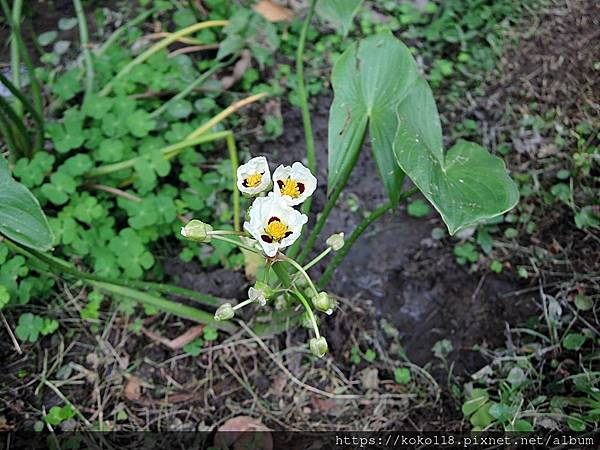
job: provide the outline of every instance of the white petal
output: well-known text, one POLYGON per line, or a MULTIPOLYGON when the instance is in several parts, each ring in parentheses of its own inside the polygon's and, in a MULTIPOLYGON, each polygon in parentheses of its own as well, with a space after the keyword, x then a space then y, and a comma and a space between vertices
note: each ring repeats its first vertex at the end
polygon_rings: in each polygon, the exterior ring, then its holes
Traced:
POLYGON ((251 159, 245 164, 238 167, 237 172, 237 186, 240 191, 251 196, 255 196, 269 188, 271 181, 271 176, 267 160, 264 156, 260 156, 251 159), (248 177, 257 173, 263 174, 261 181, 256 187, 247 187, 243 185, 243 181, 248 177))
POLYGON ((249 212, 250 220, 244 223, 244 229, 254 237, 261 246, 266 255, 270 257, 275 256, 278 250, 287 247, 295 242, 301 234, 302 226, 308 221, 308 217, 288 205, 282 197, 271 193, 266 197, 260 197, 255 199, 249 212), (292 233, 280 241, 269 243, 264 241, 261 237, 271 217, 278 217, 288 228, 292 233))
POLYGON ((282 197, 288 205, 294 206, 300 204, 313 194, 317 186, 317 181, 316 179, 309 169, 299 162, 295 162, 291 167, 280 165, 275 171, 273 175, 274 187, 275 194, 282 197), (282 195, 277 180, 285 180, 289 178, 304 185, 304 191, 296 198, 286 195, 282 195))

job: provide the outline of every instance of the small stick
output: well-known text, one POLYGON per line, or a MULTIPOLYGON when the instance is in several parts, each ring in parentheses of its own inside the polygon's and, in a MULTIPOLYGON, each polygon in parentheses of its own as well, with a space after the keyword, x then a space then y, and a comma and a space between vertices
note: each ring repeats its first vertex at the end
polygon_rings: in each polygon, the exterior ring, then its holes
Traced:
POLYGON ((181 54, 185 54, 189 53, 218 49, 220 45, 216 44, 206 44, 204 45, 197 45, 185 47, 175 50, 167 55, 169 58, 173 58, 181 54))
POLYGON ((2 319, 4 326, 5 326, 17 353, 20 355, 23 353, 21 348, 9 325, 2 311, 0 311, 0 318, 2 319))

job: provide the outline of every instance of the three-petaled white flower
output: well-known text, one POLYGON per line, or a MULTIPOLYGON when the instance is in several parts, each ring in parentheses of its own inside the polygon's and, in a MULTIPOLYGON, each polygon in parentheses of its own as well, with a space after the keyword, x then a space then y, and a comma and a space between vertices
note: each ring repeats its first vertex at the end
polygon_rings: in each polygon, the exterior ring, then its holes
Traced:
POLYGON ((279 249, 285 248, 291 245, 297 240, 301 233, 303 225, 308 222, 308 217, 293 208, 287 204, 283 197, 271 193, 266 197, 259 197, 255 199, 249 213, 250 219, 244 223, 244 230, 251 234, 260 244, 264 252, 268 257, 272 257, 276 255, 279 249))
POLYGON ((292 206, 299 205, 314 193, 317 185, 317 180, 310 170, 299 162, 294 162, 292 166, 286 166, 280 165, 275 171, 273 175, 274 187, 274 192, 285 200, 287 204, 292 206))
POLYGON ((245 164, 238 167, 237 172, 237 188, 243 193, 252 196, 256 196, 270 187, 271 181, 271 175, 267 160, 264 156, 259 156, 251 159, 245 164))

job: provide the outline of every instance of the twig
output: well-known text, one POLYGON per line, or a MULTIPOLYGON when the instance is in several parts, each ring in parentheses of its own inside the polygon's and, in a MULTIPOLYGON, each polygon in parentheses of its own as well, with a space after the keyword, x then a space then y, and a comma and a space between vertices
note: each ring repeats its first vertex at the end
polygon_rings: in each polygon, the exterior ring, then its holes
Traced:
POLYGON ((0 311, 0 318, 1 318, 10 337, 12 342, 15 349, 19 355, 23 353, 21 348, 8 323, 2 311, 0 311))
POLYGON ((101 184, 89 184, 88 187, 106 192, 135 202, 142 202, 142 199, 139 197, 117 188, 112 187, 101 184))
POLYGON ((168 54, 168 58, 173 58, 179 55, 184 54, 203 51, 208 50, 214 50, 219 48, 219 44, 206 44, 202 45, 197 45, 185 47, 176 50, 168 54))

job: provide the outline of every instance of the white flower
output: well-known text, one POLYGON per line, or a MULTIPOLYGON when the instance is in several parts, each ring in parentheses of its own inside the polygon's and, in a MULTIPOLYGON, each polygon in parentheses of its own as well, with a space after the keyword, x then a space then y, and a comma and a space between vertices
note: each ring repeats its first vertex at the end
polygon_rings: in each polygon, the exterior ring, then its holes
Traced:
POLYGON ((270 257, 275 256, 278 250, 292 245, 301 234, 302 226, 308 221, 308 217, 288 205, 283 198, 270 193, 267 197, 259 197, 255 199, 249 212, 250 220, 244 223, 244 229, 249 233, 258 241, 266 255, 270 257))
POLYGON ((254 196, 259 194, 269 188, 271 183, 271 176, 267 160, 264 156, 260 156, 251 159, 245 164, 238 167, 237 172, 237 187, 242 193, 254 196))
POLYGON ((310 170, 299 162, 295 162, 291 167, 280 165, 275 171, 273 175, 274 185, 274 192, 285 200, 290 206, 299 205, 314 193, 317 185, 317 180, 310 170))

